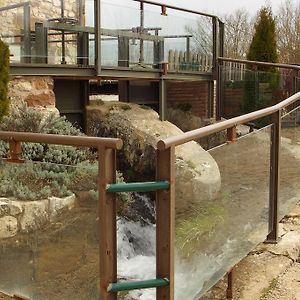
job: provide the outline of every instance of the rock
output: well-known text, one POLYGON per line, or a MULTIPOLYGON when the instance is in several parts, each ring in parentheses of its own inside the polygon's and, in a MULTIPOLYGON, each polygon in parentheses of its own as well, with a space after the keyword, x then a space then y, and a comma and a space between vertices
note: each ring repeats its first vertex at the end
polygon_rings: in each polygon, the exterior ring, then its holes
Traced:
POLYGON ((16 235, 18 231, 18 223, 17 219, 11 216, 5 216, 1 218, 0 219, 0 239, 2 239, 12 237, 16 235))
MULTIPOLYGON (((156 145, 159 139, 166 137, 181 134, 181 130, 171 123, 166 121, 160 121, 157 113, 150 109, 146 109, 134 104, 115 102, 111 102, 96 106, 91 106, 87 107, 88 134, 98 136, 120 137, 124 143, 123 149, 119 153, 119 160, 121 171, 126 174, 126 170, 132 170, 136 175, 135 180, 142 178, 145 180, 154 178, 156 162, 156 145)), ((177 216, 183 216, 194 211, 204 203, 213 199, 219 190, 221 181, 218 167, 216 163, 209 153, 202 149, 200 145, 195 142, 189 142, 176 148, 176 212, 177 216)))
POLYGON ((8 205, 9 207, 11 217, 12 216, 16 216, 20 215, 23 211, 23 209, 22 204, 21 204, 18 202, 13 201, 9 201, 8 205))
POLYGON ((71 195, 63 198, 51 197, 49 199, 49 207, 50 219, 51 219, 56 216, 59 212, 60 211, 64 209, 68 209, 71 210, 75 205, 76 198, 74 194, 71 195))
POLYGON ((0 217, 4 216, 9 215, 9 210, 10 212, 8 205, 9 204, 5 201, 2 200, 7 198, 0 198, 0 217))
POLYGON ((277 245, 268 245, 268 250, 273 253, 277 255, 283 255, 288 257, 295 261, 299 258, 300 244, 300 232, 294 231, 290 231, 281 238, 277 245))
POLYGON ((55 96, 53 92, 51 91, 47 91, 45 92, 44 92, 36 94, 31 94, 29 95, 24 99, 28 106, 33 107, 40 106, 44 107, 51 106, 55 106, 55 96))
POLYGON ((48 203, 48 199, 45 200, 33 201, 31 201, 23 202, 23 214, 20 219, 20 224, 22 232, 23 231, 31 231, 29 230, 38 228, 49 220, 48 203))

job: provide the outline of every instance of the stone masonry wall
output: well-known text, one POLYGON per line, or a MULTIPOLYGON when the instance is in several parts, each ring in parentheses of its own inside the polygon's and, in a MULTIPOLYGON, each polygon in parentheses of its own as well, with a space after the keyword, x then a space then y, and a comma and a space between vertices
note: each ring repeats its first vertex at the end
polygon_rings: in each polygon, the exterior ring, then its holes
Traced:
POLYGON ((25 77, 20 76, 11 78, 9 85, 9 96, 11 100, 11 105, 17 105, 20 101, 25 101, 29 107, 35 107, 41 109, 45 109, 49 111, 57 111, 55 107, 55 95, 53 91, 54 84, 52 78, 48 76, 27 76, 25 77))

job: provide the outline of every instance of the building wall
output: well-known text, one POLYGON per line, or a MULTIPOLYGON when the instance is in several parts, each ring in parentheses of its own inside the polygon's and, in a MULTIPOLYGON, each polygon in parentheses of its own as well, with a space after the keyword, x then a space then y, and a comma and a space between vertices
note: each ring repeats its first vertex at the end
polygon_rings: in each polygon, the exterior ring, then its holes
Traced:
POLYGON ((167 97, 168 105, 174 107, 183 107, 186 105, 191 107, 193 114, 199 117, 208 118, 209 116, 209 107, 208 107, 210 91, 209 88, 209 83, 205 81, 187 81, 185 82, 169 81, 167 85, 167 97))

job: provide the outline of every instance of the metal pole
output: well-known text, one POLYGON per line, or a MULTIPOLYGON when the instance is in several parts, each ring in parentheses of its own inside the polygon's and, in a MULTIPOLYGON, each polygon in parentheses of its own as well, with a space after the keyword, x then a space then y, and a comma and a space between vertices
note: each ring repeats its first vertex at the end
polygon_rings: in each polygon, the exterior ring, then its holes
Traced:
POLYGON ((167 86, 166 80, 161 78, 159 81, 159 110, 160 120, 163 121, 166 119, 167 101, 167 86))
MULTIPOLYGON (((142 1, 140 4, 140 33, 142 34, 144 30, 144 5, 142 1)), ((140 65, 143 65, 144 63, 144 41, 141 37, 140 42, 140 56, 139 61, 140 65)))
POLYGON ((99 237, 100 275, 100 300, 117 300, 117 293, 110 293, 106 290, 110 284, 117 282, 117 243, 116 236, 117 232, 116 219, 117 215, 116 208, 116 198, 114 193, 106 193, 106 185, 110 183, 115 183, 116 179, 116 151, 113 149, 108 149, 103 146, 98 148, 99 178, 98 190, 99 196, 99 206, 98 210, 99 216, 99 237))
MULTIPOLYGON (((64 30, 60 31, 62 32, 62 38, 61 36, 62 42, 62 57, 61 64, 66 64, 65 55, 65 37, 64 30)), ((61 18, 63 21, 64 17, 64 0, 61 0, 61 18)))
POLYGON ((212 17, 213 33, 213 71, 213 78, 216 79, 217 79, 217 67, 218 49, 219 51, 217 44, 218 44, 217 41, 218 32, 217 27, 217 19, 215 16, 213 19, 212 17))
POLYGON ((25 4, 27 5, 24 5, 24 38, 23 43, 24 41, 23 50, 23 61, 26 63, 30 63, 31 61, 31 30, 30 21, 31 15, 30 17, 31 12, 29 4, 25 4))
POLYGON ((278 237, 278 213, 279 191, 279 187, 280 181, 279 177, 280 161, 280 156, 281 134, 281 109, 272 115, 273 123, 271 131, 271 147, 270 170, 270 182, 269 205, 269 233, 266 240, 266 243, 277 243, 278 237))
POLYGON ((95 59, 96 75, 99 76, 101 75, 101 0, 95 0, 95 5, 94 9, 95 17, 94 23, 95 31, 95 59))
POLYGON ((170 185, 169 190, 157 191, 156 194, 156 251, 156 260, 157 278, 167 278, 169 281, 169 286, 157 287, 156 300, 174 300, 174 254, 175 232, 175 147, 172 147, 163 151, 157 151, 157 171, 156 178, 158 181, 163 180, 169 181, 170 185))

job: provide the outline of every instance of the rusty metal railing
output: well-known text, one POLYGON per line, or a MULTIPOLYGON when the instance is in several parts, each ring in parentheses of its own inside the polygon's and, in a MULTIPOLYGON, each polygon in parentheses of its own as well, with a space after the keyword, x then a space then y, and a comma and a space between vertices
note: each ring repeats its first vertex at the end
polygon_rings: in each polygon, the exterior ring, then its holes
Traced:
MULTIPOLYGON (((227 138, 228 142, 236 142, 236 129, 237 125, 244 124, 267 116, 271 116, 271 140, 270 163, 270 174, 269 197, 269 233, 266 238, 266 242, 271 243, 276 243, 278 239, 278 225, 279 221, 278 214, 279 190, 279 179, 281 132, 281 118, 283 110, 287 107, 300 102, 300 91, 298 93, 279 103, 273 106, 250 113, 224 121, 198 129, 183 133, 179 135, 166 138, 159 141, 157 145, 158 151, 158 158, 167 157, 174 163, 176 146, 178 146, 197 139, 225 130, 227 130, 227 138)), ((169 177, 174 181, 173 169, 170 169, 169 163, 165 163, 162 159, 158 163, 158 170, 163 170, 163 164, 169 169, 169 177)), ((233 280, 232 275, 232 270, 227 270, 229 271, 227 295, 229 298, 232 297, 232 284, 233 280)), ((174 193, 169 195, 169 202, 174 204, 175 198, 174 193)), ((173 210, 171 208, 170 213, 174 221, 173 210)), ((173 223, 171 221, 171 229, 174 233, 173 223)))

